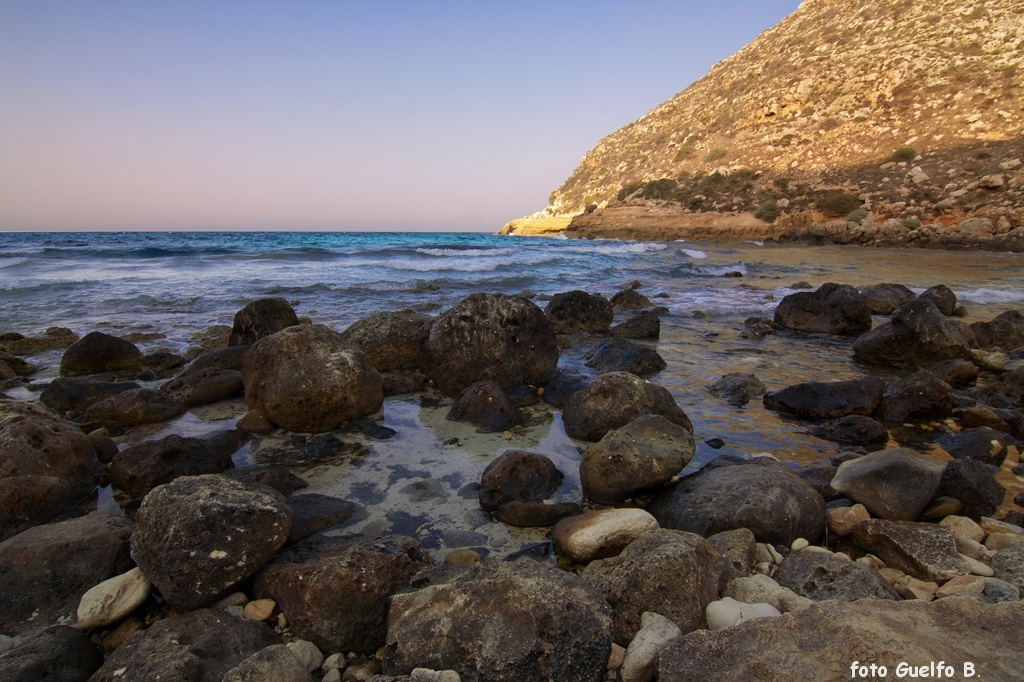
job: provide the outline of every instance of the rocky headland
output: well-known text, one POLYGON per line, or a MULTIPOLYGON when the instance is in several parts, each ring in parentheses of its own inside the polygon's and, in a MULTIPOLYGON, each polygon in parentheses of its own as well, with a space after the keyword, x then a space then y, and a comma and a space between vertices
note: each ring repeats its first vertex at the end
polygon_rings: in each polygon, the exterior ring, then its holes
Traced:
POLYGON ((768 453, 723 456, 684 476, 701 435, 668 390, 651 380, 667 365, 648 340, 659 337, 658 309, 633 287, 610 299, 576 290, 550 297, 543 309, 527 296, 476 293, 434 317, 399 310, 365 317, 341 333, 296 315, 284 298, 255 300, 186 357, 142 352, 126 338, 52 330, 34 340, 12 332, 0 336, 3 386, 43 389, 38 400, 0 400, 0 678, 5 680, 416 681, 619 681, 737 679, 852 679, 884 666, 889 673, 942 662, 987 680, 1018 680, 1024 643, 1024 473, 1018 444, 1024 436, 1024 312, 1010 309, 991 320, 965 324, 955 292, 941 285, 919 294, 887 282, 863 289, 831 283, 782 298, 772 318, 752 318, 743 325, 746 336, 827 334, 856 340, 844 347, 874 371, 861 379, 807 381, 770 392, 753 374, 727 374, 706 390, 726 410, 755 400, 842 447, 829 461, 794 467, 768 453), (359 504, 301 491, 306 465, 346 456, 361 446, 340 439, 356 430, 375 440, 393 437, 380 412, 387 396, 413 393, 426 404, 451 404, 448 417, 499 434, 548 410, 557 411, 579 450, 580 498, 552 501, 565 475, 545 451, 497 450, 470 489, 488 523, 550 530, 550 538, 496 559, 471 546, 436 555, 415 536, 338 534, 359 504), (124 436, 173 419, 188 409, 242 397, 248 410, 233 428, 205 438, 145 437, 126 447, 124 436), (234 465, 232 454, 272 430, 293 436, 272 449, 280 465, 234 465), (24 358, 61 346, 60 375, 45 386, 29 384, 40 368, 24 358), (112 484, 123 513, 96 511, 96 486, 112 484), (892 440, 908 424, 933 437, 910 448, 892 440), (559 361, 569 348, 583 348, 578 367, 559 361), (629 318, 613 327, 616 309, 629 318))
POLYGON ((722 241, 743 239, 936 248, 984 248, 1021 251, 1024 225, 1024 109, 1023 4, 1018 0, 966 3, 943 0, 933 3, 826 0, 807 0, 793 13, 671 99, 601 141, 587 153, 571 176, 551 194, 548 207, 536 216, 507 224, 505 234, 535 234, 534 225, 555 216, 574 216, 565 236, 722 241))

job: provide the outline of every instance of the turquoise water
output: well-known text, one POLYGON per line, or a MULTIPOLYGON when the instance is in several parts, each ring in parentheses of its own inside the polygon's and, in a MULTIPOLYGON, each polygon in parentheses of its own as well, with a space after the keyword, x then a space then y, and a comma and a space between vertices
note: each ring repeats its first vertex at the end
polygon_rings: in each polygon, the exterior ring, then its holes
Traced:
MULTIPOLYGON (((542 308, 544 296, 577 288, 610 296, 633 281, 666 312, 662 316, 662 337, 656 345, 669 367, 652 380, 667 387, 694 422, 698 449, 692 468, 720 454, 769 452, 796 465, 822 461, 839 450, 836 445, 804 434, 808 425, 765 410, 758 401, 736 408, 712 398, 705 387, 728 372, 754 372, 772 391, 800 381, 843 379, 875 373, 892 380, 899 375, 855 363, 849 338, 784 333, 759 340, 741 339, 744 319, 755 314, 770 317, 779 300, 800 280, 817 286, 829 280, 858 286, 896 281, 919 291, 941 282, 952 288, 969 311, 966 321, 986 320, 1009 308, 1024 309, 1024 254, 734 244, 646 243, 508 237, 482 234, 408 233, 5 233, 0 236, 0 332, 38 333, 50 326, 68 326, 81 335, 96 329, 117 335, 142 332, 152 338, 137 343, 145 352, 161 348, 181 353, 196 343, 193 335, 212 325, 230 325, 235 311, 258 296, 285 296, 300 314, 339 330, 375 311, 410 307, 434 315, 473 292, 532 293, 542 308), (714 451, 702 441, 721 437, 726 447, 714 451)), ((303 472, 314 490, 361 501, 372 511, 355 530, 418 532, 439 548, 479 544, 511 548, 538 535, 484 523, 473 498, 456 492, 476 479, 488 461, 509 446, 550 454, 567 477, 558 499, 579 501, 577 445, 565 436, 557 410, 531 429, 485 436, 443 418, 448 408, 422 407, 416 395, 386 400, 382 421, 400 433, 393 441, 369 442, 371 455, 360 461, 303 472), (416 500, 401 492, 409 484, 431 477, 442 481, 448 497, 416 500)), ((176 432, 198 434, 231 427, 245 407, 238 401, 191 411, 173 423, 135 429, 125 442, 176 432)), ((55 376, 60 350, 33 358, 41 367, 37 381, 55 376)), ((592 340, 563 353, 562 365, 576 365, 592 340)), ((235 458, 244 461, 260 449, 256 440, 235 458)), ((35 397, 36 391, 19 389, 7 393, 22 400, 35 397)))

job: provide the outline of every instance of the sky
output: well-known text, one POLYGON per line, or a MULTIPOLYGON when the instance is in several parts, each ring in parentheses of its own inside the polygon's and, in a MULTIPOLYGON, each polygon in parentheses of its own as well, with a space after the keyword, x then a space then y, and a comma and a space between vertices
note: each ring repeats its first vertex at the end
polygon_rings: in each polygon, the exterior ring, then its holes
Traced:
POLYGON ((648 112, 797 8, 798 0, 721 0, 717 2, 491 1, 232 1, 0 0, 0 230, 407 230, 496 231, 508 220, 544 209, 547 199, 599 139, 648 112))

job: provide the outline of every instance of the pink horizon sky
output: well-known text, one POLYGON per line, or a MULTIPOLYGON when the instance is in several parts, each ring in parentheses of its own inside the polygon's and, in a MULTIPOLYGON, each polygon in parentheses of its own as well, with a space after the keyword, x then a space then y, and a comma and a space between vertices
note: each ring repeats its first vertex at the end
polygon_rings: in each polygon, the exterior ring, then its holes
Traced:
POLYGON ((350 2, 87 3, 9 0, 0 4, 0 230, 271 229, 498 230, 505 221, 544 209, 548 195, 572 172, 582 155, 600 139, 664 101, 797 7, 797 0, 727 0, 712 7, 680 2, 568 2, 554 3, 388 2, 366 6, 350 2))

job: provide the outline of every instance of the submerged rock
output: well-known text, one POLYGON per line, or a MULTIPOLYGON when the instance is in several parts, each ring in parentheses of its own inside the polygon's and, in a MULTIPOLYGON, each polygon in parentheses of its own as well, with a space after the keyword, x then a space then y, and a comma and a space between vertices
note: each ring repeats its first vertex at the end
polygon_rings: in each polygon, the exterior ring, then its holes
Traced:
POLYGON ((478 497, 481 508, 490 513, 496 512, 501 506, 511 502, 541 502, 553 495, 561 484, 564 476, 546 456, 519 450, 510 450, 505 452, 489 464, 482 474, 478 497))
POLYGON ((621 338, 608 338, 602 340, 584 356, 584 365, 602 373, 617 371, 628 372, 642 377, 656 374, 667 367, 667 363, 656 350, 638 342, 621 338))
POLYGON ((611 648, 612 631, 611 608, 581 578, 556 567, 522 559, 514 562, 486 562, 435 569, 421 586, 392 597, 383 667, 385 675, 407 675, 417 668, 457 671, 464 682, 541 682, 548 679, 563 682, 590 682, 602 678, 611 648))
POLYGON ((794 385, 765 395, 763 401, 765 407, 771 410, 791 413, 804 418, 833 419, 853 414, 869 416, 874 412, 881 400, 886 385, 884 380, 876 377, 867 377, 859 379, 830 382, 808 382, 794 385))
POLYGON ((816 437, 847 445, 884 445, 889 439, 889 434, 885 425, 869 417, 861 415, 848 415, 811 428, 808 432, 816 437))
POLYGON ((452 406, 446 418, 455 421, 467 422, 477 426, 484 432, 504 431, 519 423, 520 417, 514 405, 498 384, 492 381, 478 381, 466 387, 452 406))
POLYGON ((754 398, 763 396, 767 391, 766 386, 753 374, 731 373, 725 375, 713 384, 707 387, 711 394, 729 404, 741 407, 754 398))

